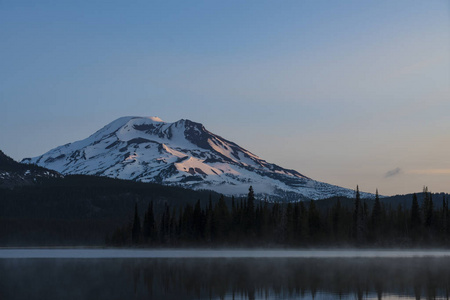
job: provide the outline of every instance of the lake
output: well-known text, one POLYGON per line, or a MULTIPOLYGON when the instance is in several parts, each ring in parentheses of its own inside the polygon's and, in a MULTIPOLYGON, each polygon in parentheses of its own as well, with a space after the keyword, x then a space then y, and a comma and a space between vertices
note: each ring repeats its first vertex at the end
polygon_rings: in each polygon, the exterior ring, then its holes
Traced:
POLYGON ((448 299, 450 287, 450 253, 446 251, 402 251, 352 250, 340 251, 310 250, 306 251, 284 250, 164 250, 86 249, 0 249, 0 299, 399 299, 448 299))

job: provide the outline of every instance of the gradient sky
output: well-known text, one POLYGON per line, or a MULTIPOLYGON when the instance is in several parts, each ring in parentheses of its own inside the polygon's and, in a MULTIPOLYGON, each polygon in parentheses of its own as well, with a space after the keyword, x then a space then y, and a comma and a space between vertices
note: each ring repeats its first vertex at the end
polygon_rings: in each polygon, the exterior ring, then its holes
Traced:
POLYGON ((0 149, 17 160, 39 155, 57 146, 85 138, 108 123, 121 116, 158 116, 169 123, 183 118, 203 123, 208 130, 235 142, 266 160, 298 171, 314 179, 350 188, 358 184, 363 191, 374 192, 376 188, 385 195, 420 191, 425 184, 434 192, 450 192, 450 2, 445 0, 305 1, 0 1, 0 149))

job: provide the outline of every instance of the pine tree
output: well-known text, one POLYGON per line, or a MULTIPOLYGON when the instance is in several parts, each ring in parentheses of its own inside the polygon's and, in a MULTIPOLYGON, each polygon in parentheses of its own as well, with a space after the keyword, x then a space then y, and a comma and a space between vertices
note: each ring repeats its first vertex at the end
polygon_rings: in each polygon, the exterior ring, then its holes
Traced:
POLYGON ((396 222, 396 233, 404 240, 407 235, 408 229, 407 219, 407 215, 405 213, 405 209, 404 211, 403 206, 400 202, 398 205, 395 218, 396 222))
POLYGON ((316 207, 315 202, 316 201, 310 200, 310 203, 308 213, 308 218, 309 238, 313 241, 319 240, 319 236, 321 228, 321 224, 320 215, 316 207))
POLYGON ((255 199, 253 187, 251 186, 250 185, 249 189, 247 201, 247 207, 249 211, 253 211, 254 209, 254 203, 255 199))
POLYGON ((213 227, 214 227, 213 212, 212 201, 211 194, 210 194, 208 206, 207 205, 205 216, 205 238, 207 242, 211 242, 214 240, 214 236, 213 227))
POLYGON ((445 221, 444 226, 444 236, 445 240, 448 240, 448 236, 450 232, 450 218, 449 211, 448 200, 444 194, 443 196, 443 200, 445 203, 445 209, 443 209, 443 217, 445 221))
POLYGON ((270 226, 272 233, 272 240, 275 242, 280 242, 280 238, 282 237, 283 231, 282 215, 283 215, 280 204, 277 202, 273 204, 271 213, 270 222, 270 226))
POLYGON ((433 205, 432 196, 430 192, 428 192, 428 187, 424 187, 423 192, 424 195, 424 199, 423 203, 422 210, 424 217, 424 223, 425 227, 429 230, 431 228, 433 220, 433 205))
POLYGON ((216 236, 218 240, 222 240, 228 237, 229 230, 230 220, 229 212, 223 195, 221 195, 219 200, 216 205, 214 211, 214 219, 216 236))
POLYGON ((159 226, 160 232, 160 238, 162 243, 168 243, 170 240, 170 213, 169 206, 166 202, 165 207, 163 214, 161 218, 161 225, 159 226))
POLYGON ((145 237, 146 242, 152 243, 155 242, 156 238, 156 224, 154 214, 153 206, 153 202, 152 200, 149 204, 147 211, 144 218, 143 233, 144 239, 145 237))
POLYGON ((360 201, 359 186, 357 186, 356 195, 354 204, 353 221, 352 235, 355 240, 358 240, 358 226, 360 207, 360 201))
POLYGON ((293 229, 292 227, 293 235, 293 243, 295 244, 299 244, 300 239, 301 235, 301 231, 300 209, 299 202, 298 202, 293 205, 293 229))
POLYGON ((446 240, 446 236, 448 224, 447 214, 448 210, 445 194, 443 195, 442 204, 441 216, 440 218, 441 220, 440 225, 440 232, 444 240, 446 240))
POLYGON ((133 224, 132 229, 132 243, 134 244, 138 244, 140 240, 141 230, 141 225, 138 211, 137 202, 135 205, 135 211, 133 224))
POLYGON ((270 214, 269 207, 267 199, 265 199, 263 206, 262 204, 261 221, 261 235, 264 240, 268 240, 267 239, 269 235, 269 228, 268 230, 270 219, 270 214))
POLYGON ((308 211, 303 201, 302 200, 299 204, 300 224, 299 223, 300 228, 299 229, 300 233, 298 238, 301 242, 305 243, 309 237, 309 230, 308 215, 308 211))
POLYGON ((193 240, 195 235, 195 226, 194 211, 191 205, 186 203, 183 213, 181 230, 183 239, 189 242, 193 240))
POLYGON ((410 229, 413 241, 417 240, 417 239, 419 235, 419 230, 421 227, 421 222, 420 211, 417 197, 416 193, 414 193, 412 203, 410 215, 410 229))
POLYGON ((255 208, 254 204, 255 200, 254 191, 252 185, 251 187, 250 185, 247 199, 246 212, 247 228, 249 236, 253 236, 255 232, 255 208))
POLYGON ((339 240, 340 226, 342 216, 341 215, 341 203, 340 198, 338 198, 336 204, 333 206, 332 211, 332 230, 335 240, 339 240))
POLYGON ((360 197, 359 186, 357 186, 355 201, 354 207, 353 220, 353 236, 357 243, 359 243, 363 242, 365 234, 365 215, 366 213, 364 209, 363 205, 361 205, 361 201, 360 197))
POLYGON ((178 240, 177 229, 176 222, 177 224, 176 217, 176 211, 175 207, 173 207, 172 212, 169 223, 169 239, 172 244, 176 242, 178 240))
POLYGON ((380 233, 381 233, 380 229, 381 223, 381 205, 378 192, 378 188, 376 191, 375 202, 372 211, 370 223, 371 229, 371 233, 373 240, 377 241, 380 237, 380 233))
POLYGON ((289 245, 293 242, 295 229, 294 221, 295 223, 294 214, 294 207, 293 205, 290 201, 286 206, 286 223, 285 227, 286 237, 286 241, 289 245))
POLYGON ((204 235, 204 216, 201 208, 200 201, 198 198, 193 213, 193 232, 194 238, 195 240, 199 240, 203 239, 204 235))

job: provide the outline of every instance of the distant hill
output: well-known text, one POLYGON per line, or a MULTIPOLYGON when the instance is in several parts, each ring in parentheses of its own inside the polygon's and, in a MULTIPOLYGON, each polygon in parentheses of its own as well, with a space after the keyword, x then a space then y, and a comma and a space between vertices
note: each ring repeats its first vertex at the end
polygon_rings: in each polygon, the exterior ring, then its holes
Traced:
POLYGON ((43 179, 50 178, 62 178, 63 176, 59 173, 53 170, 46 169, 46 168, 31 164, 25 164, 17 162, 5 154, 0 150, 0 187, 13 188, 17 186, 31 185, 35 184, 43 179))
MULTIPOLYGON (((398 195, 380 198, 380 202, 384 205, 396 209, 400 205, 405 209, 410 209, 412 204, 413 197, 413 193, 410 194, 398 195)), ((319 209, 325 210, 330 208, 337 202, 338 198, 343 206, 350 207, 354 205, 355 198, 339 197, 332 197, 327 199, 317 200, 316 204, 319 209)), ((450 195, 446 193, 434 193, 432 195, 433 205, 435 209, 442 207, 442 200, 444 196, 448 199, 450 195)), ((424 193, 416 193, 418 200, 419 205, 422 205, 424 198, 424 193)), ((369 207, 372 207, 374 203, 374 199, 364 199, 363 201, 367 203, 369 207)))
MULTIPOLYGON (((115 228, 131 222, 136 202, 142 216, 149 204, 153 200, 156 215, 162 213, 166 204, 178 209, 189 203, 193 205, 197 200, 201 200, 202 206, 206 206, 210 198, 213 204, 219 199, 220 195, 210 191, 195 191, 178 187, 173 187, 150 183, 144 183, 101 177, 81 175, 70 175, 63 177, 53 177, 43 178, 36 184, 23 185, 12 188, 0 188, 0 246, 61 245, 103 245, 106 237, 115 228)), ((230 198, 225 199, 230 205, 230 198)))

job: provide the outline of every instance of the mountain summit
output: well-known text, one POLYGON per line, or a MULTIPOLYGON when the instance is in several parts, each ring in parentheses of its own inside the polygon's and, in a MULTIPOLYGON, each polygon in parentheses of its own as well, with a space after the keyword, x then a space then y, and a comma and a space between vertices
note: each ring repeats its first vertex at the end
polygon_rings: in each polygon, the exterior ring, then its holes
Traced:
POLYGON ((40 156, 33 158, 26 158, 21 162, 34 164, 58 171, 63 174, 86 174, 146 182, 154 182, 169 185, 177 185, 194 189, 208 189, 230 195, 241 195, 246 193, 251 184, 259 194, 263 194, 270 199, 282 199, 290 201, 327 198, 333 196, 342 196, 353 197, 355 191, 316 181, 293 170, 285 169, 274 164, 269 163, 236 144, 206 130, 202 124, 183 119, 173 123, 167 123, 156 117, 122 117, 105 126, 86 139, 58 147, 40 156))

